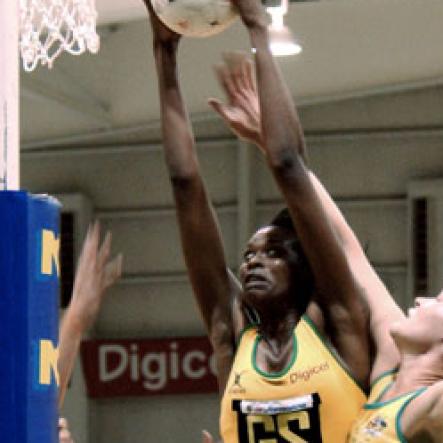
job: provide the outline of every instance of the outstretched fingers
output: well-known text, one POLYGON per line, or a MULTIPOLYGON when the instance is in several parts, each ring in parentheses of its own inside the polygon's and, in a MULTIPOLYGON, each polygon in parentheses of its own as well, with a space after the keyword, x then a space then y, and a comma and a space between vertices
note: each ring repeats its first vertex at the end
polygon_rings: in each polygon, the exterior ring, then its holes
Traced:
POLYGON ((104 287, 105 289, 111 286, 121 277, 122 273, 123 260, 123 256, 120 252, 113 260, 109 261, 106 265, 104 276, 104 287))
POLYGON ((227 52, 223 54, 223 59, 233 83, 236 90, 239 93, 247 89, 251 89, 251 80, 250 76, 252 72, 248 72, 247 67, 248 63, 251 63, 246 53, 242 51, 235 51, 231 52, 227 52))
POLYGON ((210 98, 209 100, 208 98, 208 103, 214 110, 216 112, 224 119, 229 123, 230 119, 231 115, 230 117, 229 106, 225 104, 224 104, 219 100, 214 98, 210 98))
POLYGON ((224 119, 226 123, 239 137, 244 138, 245 136, 244 132, 247 130, 245 126, 244 119, 246 114, 240 109, 236 106, 225 105, 216 99, 209 99, 208 102, 211 107, 224 119))
POLYGON ((228 67, 225 63, 219 63, 214 66, 215 73, 219 83, 223 89, 225 93, 227 100, 229 104, 233 104, 236 95, 238 91, 237 86, 234 81, 230 71, 228 67))
POLYGON ((95 262, 97 256, 98 248, 100 240, 100 224, 97 219, 90 227, 89 233, 87 240, 84 245, 85 256, 88 261, 94 260, 95 262))
POLYGON ((247 88, 256 93, 255 71, 253 62, 249 59, 246 59, 242 66, 243 72, 243 74, 246 80, 247 88))
POLYGON ((97 251, 99 240, 99 226, 97 222, 96 222, 89 225, 86 237, 84 241, 78 262, 77 269, 77 274, 82 274, 87 268, 91 266, 95 266, 97 251))
POLYGON ((109 259, 111 251, 112 235, 110 231, 107 231, 105 238, 102 244, 99 249, 98 254, 98 260, 97 258, 99 268, 101 269, 105 266, 109 259))

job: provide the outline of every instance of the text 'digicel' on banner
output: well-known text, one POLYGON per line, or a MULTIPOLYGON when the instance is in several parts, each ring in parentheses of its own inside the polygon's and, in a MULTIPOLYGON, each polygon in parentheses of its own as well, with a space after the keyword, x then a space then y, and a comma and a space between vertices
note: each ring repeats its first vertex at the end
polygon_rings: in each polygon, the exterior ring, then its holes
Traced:
POLYGON ((82 361, 89 397, 100 398, 122 396, 142 396, 164 394, 181 394, 217 392, 218 388, 216 377, 216 364, 211 345, 208 339, 204 337, 181 337, 179 338, 148 339, 106 340, 87 340, 82 343, 82 361))

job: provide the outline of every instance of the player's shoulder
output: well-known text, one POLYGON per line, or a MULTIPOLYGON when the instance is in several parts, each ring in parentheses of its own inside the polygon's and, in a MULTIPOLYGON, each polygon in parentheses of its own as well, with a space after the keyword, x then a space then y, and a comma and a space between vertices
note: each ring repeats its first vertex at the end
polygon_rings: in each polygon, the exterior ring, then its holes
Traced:
POLYGON ((432 425, 439 426, 443 436, 443 380, 441 380, 429 388, 429 419, 432 425))
POLYGON ((443 380, 442 380, 427 389, 425 398, 428 400, 427 409, 426 413, 424 415, 423 431, 430 437, 430 441, 437 442, 443 442, 443 380))
POLYGON ((306 310, 305 317, 304 315, 302 320, 307 321, 315 327, 318 332, 324 336, 326 335, 326 329, 325 318, 324 314, 322 310, 316 301, 311 301, 308 306, 306 310))
MULTIPOLYGON (((414 399, 406 412, 404 413, 410 417, 405 417, 410 423, 410 429, 412 435, 422 435, 422 433, 430 436, 432 441, 443 442, 443 380, 442 380, 425 389, 421 395, 414 399)), ((410 441, 416 441, 412 437, 410 441)))
POLYGON ((416 411, 420 413, 429 418, 433 414, 443 414, 443 380, 441 380, 425 388, 421 388, 418 392, 420 393, 414 402, 416 406, 416 411))

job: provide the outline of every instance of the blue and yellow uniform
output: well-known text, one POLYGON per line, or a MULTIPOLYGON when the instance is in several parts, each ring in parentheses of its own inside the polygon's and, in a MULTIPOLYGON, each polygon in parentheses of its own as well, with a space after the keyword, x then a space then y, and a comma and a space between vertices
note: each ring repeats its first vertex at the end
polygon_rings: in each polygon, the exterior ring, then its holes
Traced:
POLYGON ((256 326, 246 330, 241 337, 235 359, 222 401, 220 424, 223 443, 304 443, 344 443, 352 424, 366 400, 365 394, 339 361, 333 351, 324 341, 311 321, 307 316, 303 316, 294 331, 292 357, 287 367, 279 373, 267 373, 256 366, 256 355, 260 338, 256 326))
POLYGON ((352 428, 349 439, 349 443, 408 443, 401 429, 401 418, 405 409, 413 399, 425 391, 426 388, 422 388, 385 401, 380 401, 384 394, 388 391, 392 384, 396 374, 392 371, 381 376, 373 385, 368 401, 359 415, 352 428))

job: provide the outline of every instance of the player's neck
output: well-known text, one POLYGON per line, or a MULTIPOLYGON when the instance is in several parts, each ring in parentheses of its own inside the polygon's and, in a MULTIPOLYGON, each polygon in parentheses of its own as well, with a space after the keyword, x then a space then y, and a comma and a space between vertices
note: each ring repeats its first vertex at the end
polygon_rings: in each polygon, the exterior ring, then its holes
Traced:
POLYGON ((289 312, 278 317, 267 317, 268 321, 264 321, 260 323, 258 331, 261 337, 260 341, 257 348, 256 363, 260 369, 269 372, 280 372, 287 367, 294 354, 294 340, 293 336, 295 327, 299 319, 298 313, 293 312, 289 312))
POLYGON ((259 333, 265 341, 269 341, 282 343, 286 343, 291 339, 294 328, 300 319, 300 317, 295 310, 288 310, 285 312, 268 312, 259 313, 260 317, 259 333))
POLYGON ((443 355, 440 351, 431 351, 423 354, 405 353, 404 351, 401 355, 401 363, 394 383, 382 400, 387 400, 416 390, 423 387, 431 386, 439 381, 443 379, 443 369, 441 363, 443 355))

